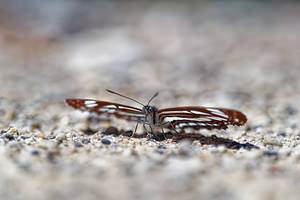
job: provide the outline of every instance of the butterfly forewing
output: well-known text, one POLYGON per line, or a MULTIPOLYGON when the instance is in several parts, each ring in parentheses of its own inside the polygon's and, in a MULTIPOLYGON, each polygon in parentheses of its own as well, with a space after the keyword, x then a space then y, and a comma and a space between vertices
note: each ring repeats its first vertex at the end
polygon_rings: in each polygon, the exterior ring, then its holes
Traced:
POLYGON ((239 126, 244 124, 247 120, 245 115, 239 111, 230 109, 223 108, 207 107, 177 107, 173 108, 169 108, 163 109, 158 110, 159 117, 162 124, 166 124, 168 129, 173 127, 177 129, 181 129, 190 128, 198 130, 199 129, 226 129, 230 125, 235 125, 239 126))
POLYGON ((86 111, 100 115, 103 114, 112 115, 118 118, 121 118, 132 121, 143 121, 144 116, 141 109, 125 105, 110 102, 93 100, 94 99, 66 99, 66 103, 72 107, 76 109, 78 109, 82 111, 86 111))

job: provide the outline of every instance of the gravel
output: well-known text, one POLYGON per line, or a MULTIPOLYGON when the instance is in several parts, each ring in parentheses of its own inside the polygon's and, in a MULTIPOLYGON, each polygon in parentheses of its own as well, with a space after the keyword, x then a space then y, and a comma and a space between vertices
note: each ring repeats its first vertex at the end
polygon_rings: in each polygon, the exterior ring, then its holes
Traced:
POLYGON ((101 139, 101 141, 103 144, 110 145, 111 143, 111 141, 107 139, 101 139))
MULTIPOLYGON (((105 2, 91 2, 82 8, 77 1, 72 4, 60 4, 57 10, 56 3, 36 5, 29 2, 25 9, 35 9, 35 15, 39 16, 38 22, 23 13, 32 13, 27 10, 18 12, 0 12, 0 54, 0 187, 1 199, 146 199, 243 199, 298 199, 300 194, 300 131, 299 126, 300 112, 300 71, 299 62, 300 30, 299 23, 300 7, 296 2, 280 3, 223 2, 205 3, 190 2, 185 4, 159 1, 155 3, 105 2), (125 120, 92 115, 74 110, 64 103, 65 98, 91 98, 139 107, 135 102, 107 93, 104 89, 112 89, 146 104, 154 93, 159 91, 159 95, 150 103, 160 108, 179 106, 213 106, 237 109, 245 113, 248 118, 247 125, 240 127, 230 127, 226 130, 207 130, 193 131, 187 134, 175 134, 170 130, 165 130, 165 135, 149 136, 140 124, 134 135, 135 124, 125 120), (34 7, 45 5, 48 11, 34 7), (51 12, 51 20, 44 19, 51 12), (13 13, 17 16, 11 17, 6 13, 13 13)), ((0 10, 11 8, 18 10, 19 6, 4 6, 0 3, 0 10)))

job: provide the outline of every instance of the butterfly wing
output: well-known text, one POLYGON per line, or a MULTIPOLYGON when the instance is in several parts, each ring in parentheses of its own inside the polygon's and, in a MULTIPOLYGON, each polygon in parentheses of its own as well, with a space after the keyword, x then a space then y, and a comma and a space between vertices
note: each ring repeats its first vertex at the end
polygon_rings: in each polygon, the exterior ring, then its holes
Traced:
POLYGON ((247 117, 241 112, 236 110, 223 108, 209 107, 176 107, 163 109, 158 110, 159 117, 161 124, 167 124, 167 128, 173 128, 179 129, 192 128, 197 130, 200 129, 226 129, 229 125, 233 125, 240 126, 246 123, 247 117))
POLYGON ((116 103, 109 102, 103 101, 99 101, 91 99, 65 99, 66 103, 70 106, 76 109, 78 109, 82 111, 86 111, 100 115, 103 114, 110 115, 114 116, 118 118, 122 118, 131 121, 143 121, 144 117, 144 116, 141 109, 129 106, 116 103))

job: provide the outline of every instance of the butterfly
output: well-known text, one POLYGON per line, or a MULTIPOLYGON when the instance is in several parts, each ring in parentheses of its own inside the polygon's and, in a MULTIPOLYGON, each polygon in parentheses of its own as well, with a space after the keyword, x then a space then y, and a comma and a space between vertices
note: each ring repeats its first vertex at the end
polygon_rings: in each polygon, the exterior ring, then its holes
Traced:
POLYGON ((152 96, 146 105, 145 105, 134 99, 113 91, 106 89, 107 92, 129 99, 143 106, 142 109, 126 105, 106 101, 102 101, 91 99, 67 99, 65 100, 68 105, 74 108, 82 111, 86 111, 100 115, 105 115, 112 116, 134 122, 137 122, 134 133, 136 132, 138 124, 142 123, 144 128, 148 134, 155 134, 153 130, 159 126, 164 134, 163 128, 172 129, 178 134, 177 130, 183 131, 189 128, 194 130, 205 129, 211 130, 212 129, 226 129, 230 125, 240 126, 246 123, 247 119, 246 115, 239 111, 231 109, 214 107, 210 107, 188 106, 159 109, 157 107, 149 105, 152 100, 158 95, 158 92, 152 96), (150 127, 150 131, 146 128, 146 124, 150 127))

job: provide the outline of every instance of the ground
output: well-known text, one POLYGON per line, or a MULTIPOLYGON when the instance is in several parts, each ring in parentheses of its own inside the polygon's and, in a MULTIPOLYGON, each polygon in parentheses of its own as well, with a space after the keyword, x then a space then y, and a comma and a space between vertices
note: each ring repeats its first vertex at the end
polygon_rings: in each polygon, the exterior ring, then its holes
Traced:
MULTIPOLYGON (((21 12, 16 4, 2 3, 0 26, 0 183, 0 196, 5 199, 206 199, 298 199, 300 188, 300 131, 299 127, 300 61, 299 57, 300 5, 295 2, 277 3, 258 3, 231 1, 196 2, 190 1, 184 4, 169 1, 130 3, 93 1, 82 7, 78 3, 61 3, 58 7, 57 2, 43 1, 35 11, 39 19, 31 18, 21 12), (179 106, 212 106, 238 109, 247 115, 248 121, 243 127, 231 127, 226 130, 200 130, 192 133, 193 139, 151 139, 144 137, 129 137, 136 124, 124 120, 93 116, 76 111, 64 103, 64 98, 93 98, 140 107, 136 103, 105 92, 107 88, 124 94, 144 103, 158 90, 159 94, 151 103, 160 108, 179 106)), ((34 7, 29 5, 21 8, 32 12, 34 7)), ((137 134, 143 134, 144 130, 140 126, 137 134)))

